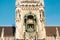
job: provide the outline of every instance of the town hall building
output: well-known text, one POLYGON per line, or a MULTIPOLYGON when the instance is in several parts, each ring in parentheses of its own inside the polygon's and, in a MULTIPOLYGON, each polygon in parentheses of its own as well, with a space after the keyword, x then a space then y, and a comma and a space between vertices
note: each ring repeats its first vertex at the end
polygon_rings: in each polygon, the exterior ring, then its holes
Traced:
POLYGON ((16 0, 16 4, 15 15, 15 26, 1 26, 0 29, 0 40, 60 40, 60 26, 46 26, 45 21, 46 21, 44 11, 44 0, 16 0))

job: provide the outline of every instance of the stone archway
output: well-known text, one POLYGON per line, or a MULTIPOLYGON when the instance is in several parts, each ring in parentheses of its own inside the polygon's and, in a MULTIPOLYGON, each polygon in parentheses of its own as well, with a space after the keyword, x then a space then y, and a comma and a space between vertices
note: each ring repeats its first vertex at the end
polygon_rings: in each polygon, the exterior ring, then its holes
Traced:
POLYGON ((24 16, 24 18, 25 30, 27 32, 35 32, 36 30, 36 16, 31 12, 30 12, 24 16))

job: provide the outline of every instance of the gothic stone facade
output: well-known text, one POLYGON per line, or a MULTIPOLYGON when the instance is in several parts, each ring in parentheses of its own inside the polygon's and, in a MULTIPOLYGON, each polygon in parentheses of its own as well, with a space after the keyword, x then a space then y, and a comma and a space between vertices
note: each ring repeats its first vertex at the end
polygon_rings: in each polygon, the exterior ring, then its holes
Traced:
POLYGON ((45 39, 46 35, 45 28, 45 23, 44 10, 44 1, 42 0, 16 0, 16 36, 15 34, 16 38, 16 39, 20 39, 31 40, 36 40, 45 39))
POLYGON ((16 11, 15 9, 16 13, 16 17, 15 15, 16 21, 15 19, 16 24, 15 27, 10 27, 12 26, 8 27, 0 27, 0 40, 60 40, 60 27, 55 26, 53 27, 54 26, 47 27, 45 26, 45 22, 44 9, 44 0, 16 0, 16 11))

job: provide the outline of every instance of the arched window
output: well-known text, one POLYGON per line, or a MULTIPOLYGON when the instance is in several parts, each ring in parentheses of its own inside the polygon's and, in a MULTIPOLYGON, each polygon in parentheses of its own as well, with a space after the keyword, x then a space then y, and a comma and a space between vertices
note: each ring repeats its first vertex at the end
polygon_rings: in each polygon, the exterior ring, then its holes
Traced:
POLYGON ((25 29, 26 32, 33 32, 37 29, 35 27, 36 25, 36 17, 33 15, 35 14, 29 13, 24 16, 24 17, 25 29))
POLYGON ((42 10, 40 10, 40 18, 44 17, 44 11, 42 10))
POLYGON ((17 18, 21 18, 20 10, 18 9, 17 8, 16 13, 17 18))

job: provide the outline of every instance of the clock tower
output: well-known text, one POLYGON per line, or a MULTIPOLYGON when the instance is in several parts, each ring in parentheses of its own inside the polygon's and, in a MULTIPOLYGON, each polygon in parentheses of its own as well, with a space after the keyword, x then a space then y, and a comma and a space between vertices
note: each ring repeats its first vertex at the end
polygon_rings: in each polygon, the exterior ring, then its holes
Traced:
POLYGON ((46 38, 45 27, 45 22, 44 9, 44 0, 16 0, 16 17, 15 15, 16 21, 15 20, 16 24, 16 34, 15 35, 16 39, 23 40, 41 40, 46 38))

